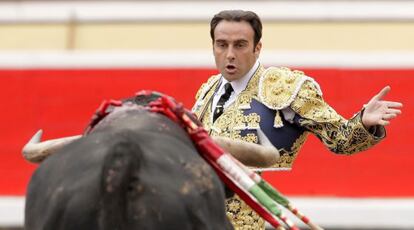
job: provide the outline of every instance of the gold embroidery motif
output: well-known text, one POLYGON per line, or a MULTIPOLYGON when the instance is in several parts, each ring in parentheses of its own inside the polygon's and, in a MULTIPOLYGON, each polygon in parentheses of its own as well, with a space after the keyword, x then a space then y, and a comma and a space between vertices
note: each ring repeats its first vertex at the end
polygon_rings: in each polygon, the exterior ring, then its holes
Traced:
POLYGON ((236 195, 235 196, 226 200, 226 209, 228 218, 232 221, 233 226, 235 230, 243 230, 247 229, 254 230, 265 229, 265 221, 254 211, 243 201, 236 195))
POLYGON ((280 158, 279 159, 275 165, 272 165, 272 167, 279 168, 291 168, 293 160, 293 154, 290 152, 284 149, 278 149, 280 154, 280 158))
POLYGON ((239 109, 248 109, 252 108, 250 106, 252 99, 251 95, 243 94, 242 93, 239 97, 239 109))
POLYGON ((239 130, 244 130, 246 128, 245 121, 245 116, 241 113, 236 113, 234 117, 234 120, 235 124, 234 129, 239 130))
POLYGON ((257 135, 256 135, 252 133, 248 133, 246 136, 242 137, 242 140, 250 143, 258 143, 258 139, 257 135))
POLYGON ((261 126, 259 126, 260 122, 260 116, 256 113, 252 113, 246 116, 243 117, 246 119, 244 119, 247 124, 247 127, 250 129, 257 129, 261 126))

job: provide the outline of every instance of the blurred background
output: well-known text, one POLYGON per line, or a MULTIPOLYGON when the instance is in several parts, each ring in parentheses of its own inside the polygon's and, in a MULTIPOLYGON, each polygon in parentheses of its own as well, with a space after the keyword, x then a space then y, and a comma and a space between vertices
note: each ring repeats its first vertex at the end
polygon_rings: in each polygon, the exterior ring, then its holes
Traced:
POLYGON ((198 86, 211 75, 216 73, 209 32, 209 21, 213 15, 224 9, 242 9, 255 11, 262 19, 264 25, 261 61, 265 66, 285 66, 301 70, 318 81, 324 93, 325 100, 347 119, 359 111, 366 102, 386 85, 390 85, 392 89, 386 99, 404 103, 403 114, 387 128, 387 138, 373 149, 351 156, 342 156, 331 153, 313 136, 309 137, 290 172, 266 172, 264 177, 292 200, 294 204, 316 222, 328 229, 414 229, 414 186, 412 182, 414 163, 410 142, 413 130, 414 50, 414 2, 394 0, 370 1, 305 0, 289 1, 108 1, 31 1, 18 0, 14 1, 0 1, 0 96, 2 111, 0 117, 0 229, 18 229, 23 227, 24 198, 27 184, 36 165, 25 161, 21 155, 21 148, 38 129, 44 129, 44 139, 81 134, 93 114, 103 99, 118 99, 130 96, 142 89, 156 90, 171 95, 191 109, 198 86))

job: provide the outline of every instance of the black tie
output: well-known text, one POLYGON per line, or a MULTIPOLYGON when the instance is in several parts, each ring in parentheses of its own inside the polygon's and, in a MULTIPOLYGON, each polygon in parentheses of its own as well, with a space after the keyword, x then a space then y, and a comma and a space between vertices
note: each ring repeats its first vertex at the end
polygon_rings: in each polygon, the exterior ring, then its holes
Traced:
POLYGON ((224 105, 228 99, 229 99, 231 94, 233 91, 233 89, 230 83, 226 83, 224 86, 225 90, 225 93, 222 95, 217 103, 213 116, 213 122, 223 113, 224 109, 224 105))

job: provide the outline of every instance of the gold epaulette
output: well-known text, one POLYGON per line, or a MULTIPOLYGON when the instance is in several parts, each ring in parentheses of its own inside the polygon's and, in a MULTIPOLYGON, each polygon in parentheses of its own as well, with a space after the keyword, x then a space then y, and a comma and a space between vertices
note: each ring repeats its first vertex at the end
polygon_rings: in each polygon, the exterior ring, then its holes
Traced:
POLYGON ((262 103, 269 108, 277 111, 274 122, 274 127, 278 128, 283 126, 279 111, 288 107, 296 98, 303 84, 307 81, 311 81, 315 85, 317 89, 317 93, 322 97, 322 93, 320 89, 318 84, 311 78, 305 75, 303 72, 295 70, 291 70, 285 67, 270 67, 264 71, 259 81, 259 85, 258 96, 262 103))

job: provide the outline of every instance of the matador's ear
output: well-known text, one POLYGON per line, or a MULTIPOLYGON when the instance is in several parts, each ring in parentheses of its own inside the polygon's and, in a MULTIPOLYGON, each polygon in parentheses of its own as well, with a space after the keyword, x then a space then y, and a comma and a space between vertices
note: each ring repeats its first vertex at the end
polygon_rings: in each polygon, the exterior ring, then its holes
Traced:
POLYGON ((256 59, 259 57, 262 46, 262 42, 260 40, 254 49, 254 51, 256 59))

